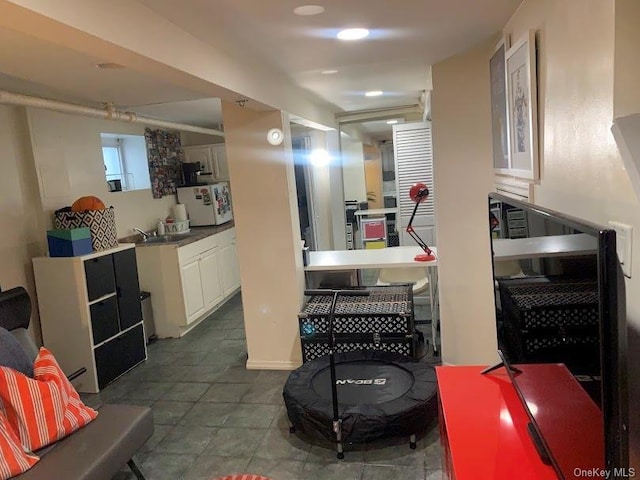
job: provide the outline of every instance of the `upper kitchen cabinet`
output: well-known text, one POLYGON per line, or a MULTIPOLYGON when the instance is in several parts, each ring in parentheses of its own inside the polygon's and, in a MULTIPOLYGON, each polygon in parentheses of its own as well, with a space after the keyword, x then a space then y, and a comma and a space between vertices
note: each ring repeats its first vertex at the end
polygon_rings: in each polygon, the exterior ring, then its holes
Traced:
POLYGON ((192 163, 200 163, 205 170, 212 173, 212 179, 215 181, 229 181, 230 177, 227 163, 225 145, 223 144, 212 144, 208 145, 190 146, 183 147, 184 150, 185 162, 192 163))

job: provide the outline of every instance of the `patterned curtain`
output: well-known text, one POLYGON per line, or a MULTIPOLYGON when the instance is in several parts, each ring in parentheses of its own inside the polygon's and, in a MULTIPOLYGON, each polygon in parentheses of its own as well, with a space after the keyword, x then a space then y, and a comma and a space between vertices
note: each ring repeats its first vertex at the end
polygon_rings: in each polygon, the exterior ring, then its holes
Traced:
POLYGON ((181 145, 180 134, 159 129, 153 130, 145 127, 145 135, 148 161, 152 192, 154 198, 159 198, 176 193, 176 186, 182 182, 182 171, 181 167, 183 160, 183 151, 181 145))

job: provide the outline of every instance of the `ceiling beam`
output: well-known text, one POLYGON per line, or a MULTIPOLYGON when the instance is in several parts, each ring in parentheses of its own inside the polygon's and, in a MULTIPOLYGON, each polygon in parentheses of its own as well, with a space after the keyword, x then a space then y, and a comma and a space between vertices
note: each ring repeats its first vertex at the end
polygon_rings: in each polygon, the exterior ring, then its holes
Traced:
POLYGON ((423 110, 419 104, 410 105, 393 107, 349 112, 339 113, 336 114, 336 121, 340 124, 358 123, 375 120, 381 120, 395 118, 408 114, 420 113, 421 114, 423 110))

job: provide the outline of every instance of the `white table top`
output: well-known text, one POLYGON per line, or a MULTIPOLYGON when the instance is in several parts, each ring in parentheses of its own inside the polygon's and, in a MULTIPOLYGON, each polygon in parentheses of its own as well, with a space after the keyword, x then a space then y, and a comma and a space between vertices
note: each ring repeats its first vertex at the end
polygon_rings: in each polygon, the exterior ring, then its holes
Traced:
POLYGON ((597 249, 597 241, 595 237, 585 234, 575 234, 571 235, 562 235, 515 239, 493 239, 494 257, 496 259, 505 260, 559 256, 568 254, 583 255, 594 254, 597 249))
MULTIPOLYGON (((425 253, 419 246, 399 246, 378 249, 320 251, 311 251, 309 263, 305 268, 306 271, 354 270, 359 269, 393 267, 432 267, 437 265, 437 260, 422 262, 414 260, 415 255, 425 253)), ((437 258, 437 248, 431 248, 433 252, 437 258)))

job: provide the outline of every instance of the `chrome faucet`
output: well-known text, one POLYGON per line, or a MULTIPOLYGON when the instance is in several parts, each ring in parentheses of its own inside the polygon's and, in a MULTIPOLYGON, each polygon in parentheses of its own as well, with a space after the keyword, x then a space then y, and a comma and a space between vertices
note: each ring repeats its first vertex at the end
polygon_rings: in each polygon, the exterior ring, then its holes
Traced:
POLYGON ((134 227, 133 230, 137 232, 142 236, 144 242, 145 241, 153 234, 151 234, 146 232, 136 227, 134 227))

